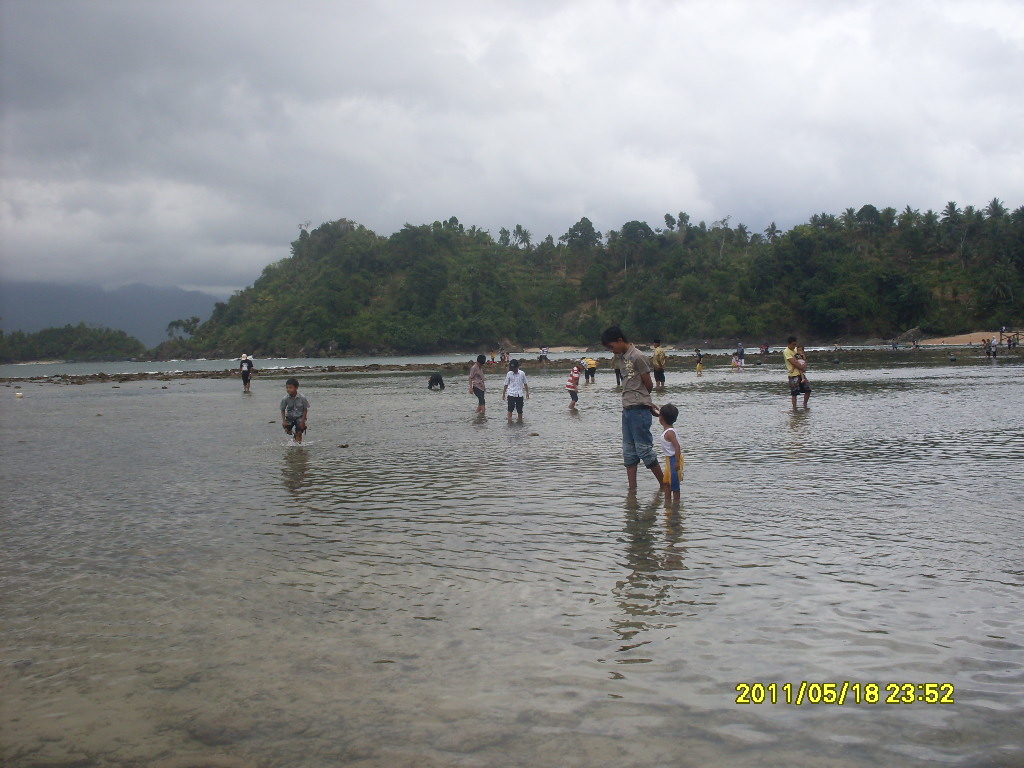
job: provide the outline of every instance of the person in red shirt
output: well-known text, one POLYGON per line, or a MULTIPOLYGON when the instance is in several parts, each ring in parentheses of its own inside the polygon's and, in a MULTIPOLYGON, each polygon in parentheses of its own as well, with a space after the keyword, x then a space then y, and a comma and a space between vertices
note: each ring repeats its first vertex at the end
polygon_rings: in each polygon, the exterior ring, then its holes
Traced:
POLYGON ((579 383, 581 372, 579 365, 575 364, 570 373, 565 386, 570 395, 571 401, 569 405, 569 409, 576 409, 578 399, 579 383))

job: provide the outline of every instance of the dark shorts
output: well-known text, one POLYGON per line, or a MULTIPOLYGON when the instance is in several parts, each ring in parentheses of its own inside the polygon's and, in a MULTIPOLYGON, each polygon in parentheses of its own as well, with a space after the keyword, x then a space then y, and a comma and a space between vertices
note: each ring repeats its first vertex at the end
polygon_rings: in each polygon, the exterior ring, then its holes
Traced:
POLYGON ((540 355, 539 357, 539 361, 542 362, 549 362, 549 359, 547 355, 540 355))
POLYGON ((507 398, 507 405, 508 413, 511 413, 516 410, 520 415, 523 413, 524 403, 524 397, 522 396, 517 397, 509 396, 507 398))
POLYGON ((664 384, 666 379, 665 378, 665 373, 664 369, 654 369, 653 374, 655 382, 664 384))
POLYGON ((589 368, 589 367, 585 369, 585 377, 589 380, 593 380, 595 376, 597 368, 589 368))
POLYGON ((299 435, 306 431, 307 427, 300 427, 301 419, 288 418, 284 427, 284 430, 290 434, 299 435))
POLYGON ((474 387, 472 392, 477 396, 479 405, 481 406, 485 405, 485 391, 482 389, 474 387))
POLYGON ((578 392, 574 390, 568 390, 572 402, 578 402, 578 392))
POLYGON ((241 375, 243 384, 249 384, 251 379, 251 373, 248 371, 242 371, 241 375))
POLYGON ((797 395, 803 393, 809 395, 812 389, 808 381, 802 380, 803 376, 792 376, 788 378, 790 390, 790 394, 795 397, 797 395))

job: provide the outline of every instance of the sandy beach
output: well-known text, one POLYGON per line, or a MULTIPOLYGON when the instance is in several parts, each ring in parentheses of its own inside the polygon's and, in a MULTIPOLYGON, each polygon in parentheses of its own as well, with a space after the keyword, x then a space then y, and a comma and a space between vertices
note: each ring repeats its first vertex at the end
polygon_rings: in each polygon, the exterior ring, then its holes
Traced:
POLYGON ((999 338, 999 331, 977 331, 965 334, 937 338, 921 339, 920 344, 926 346, 930 345, 934 346, 951 345, 981 345, 984 340, 994 337, 999 338))

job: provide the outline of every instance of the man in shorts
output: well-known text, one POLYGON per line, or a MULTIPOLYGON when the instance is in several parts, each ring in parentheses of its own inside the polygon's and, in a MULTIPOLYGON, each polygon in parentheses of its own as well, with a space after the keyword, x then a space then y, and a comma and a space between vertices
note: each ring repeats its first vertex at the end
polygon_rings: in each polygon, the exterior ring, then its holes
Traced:
POLYGON ((240 364, 239 368, 243 385, 243 393, 250 393, 251 379, 254 363, 253 359, 244 353, 240 357, 240 364))
POLYGON ((793 411, 797 409, 797 396, 803 393, 803 407, 807 407, 811 391, 811 387, 802 374, 807 364, 798 358, 796 337, 790 336, 787 341, 787 346, 783 351, 791 397, 793 411))

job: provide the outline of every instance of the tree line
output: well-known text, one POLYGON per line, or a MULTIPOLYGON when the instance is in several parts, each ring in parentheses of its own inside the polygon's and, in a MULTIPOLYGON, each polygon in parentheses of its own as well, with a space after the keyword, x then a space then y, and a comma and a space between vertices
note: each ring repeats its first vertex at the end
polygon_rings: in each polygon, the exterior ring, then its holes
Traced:
POLYGON ((0 332, 0 362, 9 363, 53 359, 81 361, 100 361, 135 358, 147 354, 147 349, 143 343, 123 331, 102 327, 90 327, 84 323, 45 329, 32 333, 17 331, 9 333, 0 332))
POLYGON ((794 333, 813 340, 888 338, 915 326, 933 335, 1024 323, 1021 294, 1024 283, 1024 206, 1011 211, 997 198, 981 208, 948 203, 941 211, 863 207, 836 214, 822 213, 784 233, 773 222, 761 233, 723 219, 695 224, 685 212, 666 214, 656 227, 634 220, 603 234, 584 216, 557 239, 549 235, 538 243, 523 225, 501 229, 497 239, 475 225, 466 227, 455 218, 422 225, 408 224, 387 238, 345 218, 301 230, 288 258, 267 266, 254 284, 216 306, 213 315, 190 335, 166 343, 165 354, 258 354, 322 356, 347 352, 425 352, 474 348, 506 342, 522 344, 592 344, 606 325, 620 323, 638 337, 677 340, 745 337, 754 341, 794 333))
MULTIPOLYGON (((523 225, 500 229, 498 236, 454 218, 423 225, 408 225, 386 237, 346 219, 301 228, 288 257, 267 266, 255 283, 217 305, 205 324, 194 317, 169 323, 168 340, 147 354, 162 358, 254 354, 258 356, 325 356, 348 353, 466 351, 501 344, 591 345, 607 325, 620 324, 638 338, 684 342, 704 339, 774 341, 791 333, 820 342, 891 337, 916 326, 933 335, 1024 324, 1024 206, 1011 211, 997 198, 980 208, 949 202, 941 211, 864 207, 812 215, 808 222, 783 232, 773 223, 759 233, 729 219, 693 222, 686 212, 664 214, 655 226, 636 219, 603 234, 584 216, 557 239, 550 235, 537 242, 523 225)), ((54 357, 89 360, 143 355, 142 344, 120 332, 80 325, 31 333, 0 334, 0 360, 15 361, 54 357)))

